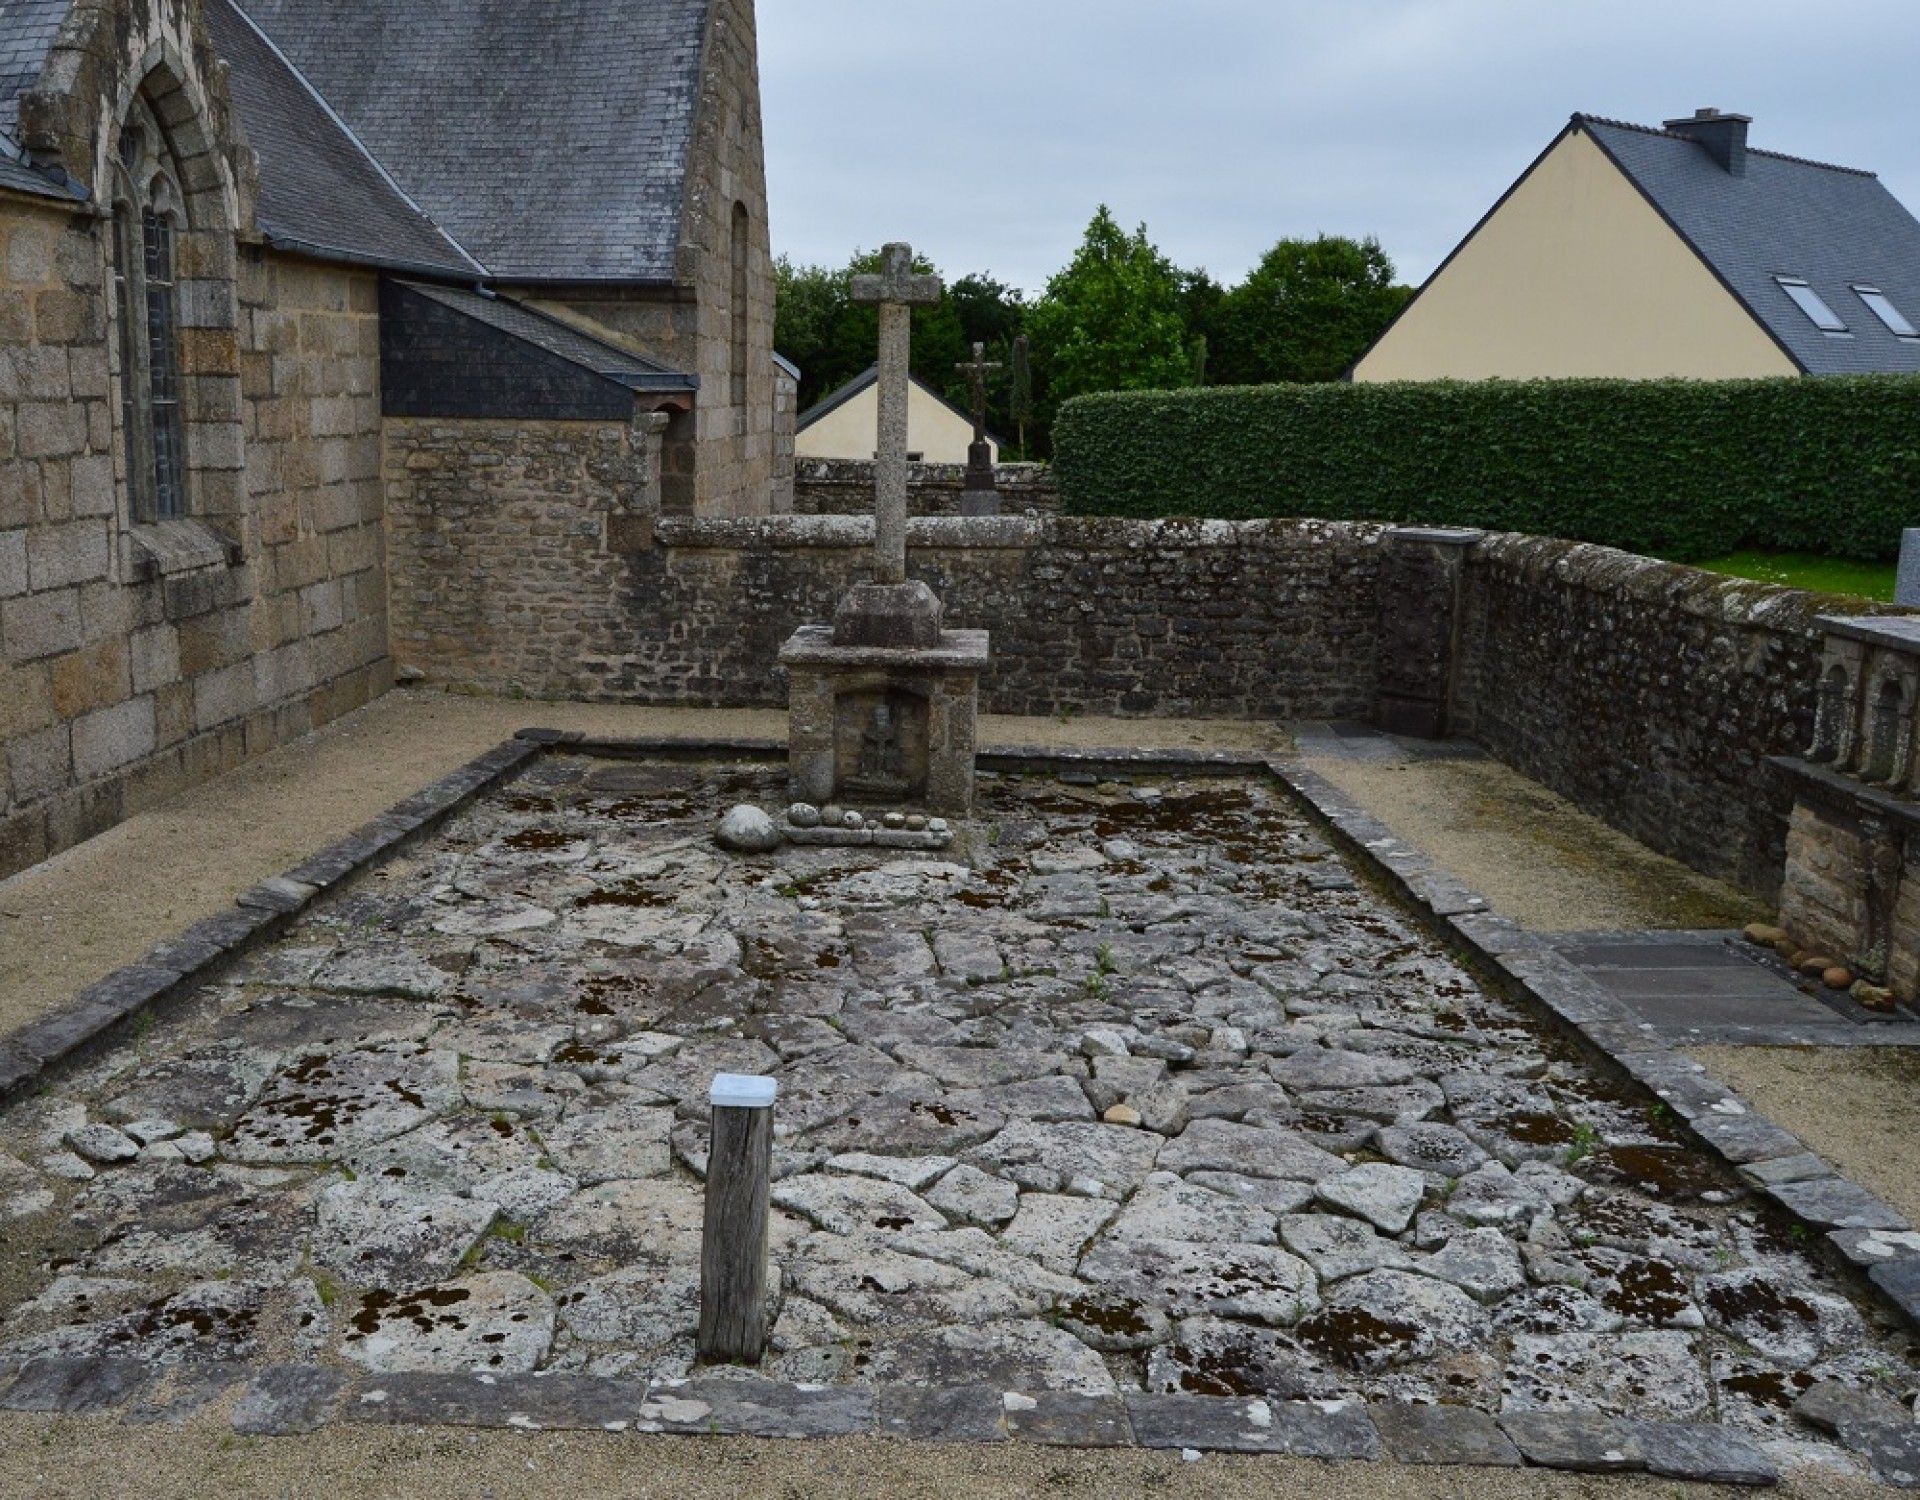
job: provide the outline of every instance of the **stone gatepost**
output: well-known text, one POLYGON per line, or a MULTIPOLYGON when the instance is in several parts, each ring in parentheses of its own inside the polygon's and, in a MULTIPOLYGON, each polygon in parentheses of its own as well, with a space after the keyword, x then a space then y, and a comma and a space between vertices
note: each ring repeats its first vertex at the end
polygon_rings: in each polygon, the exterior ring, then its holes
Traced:
POLYGON ((1375 724, 1386 733, 1438 740, 1451 732, 1460 635, 1465 562, 1471 548, 1485 536, 1481 530, 1397 528, 1386 533, 1379 578, 1380 637, 1375 724))

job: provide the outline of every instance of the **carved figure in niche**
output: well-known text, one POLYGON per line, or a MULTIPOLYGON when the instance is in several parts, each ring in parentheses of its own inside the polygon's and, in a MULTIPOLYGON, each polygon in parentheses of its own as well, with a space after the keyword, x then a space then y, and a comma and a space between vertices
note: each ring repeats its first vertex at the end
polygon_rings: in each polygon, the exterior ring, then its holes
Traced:
POLYGON ((861 776, 879 781, 903 780, 903 762, 901 738, 890 708, 884 701, 875 705, 867 728, 864 733, 860 764, 861 776))
POLYGON ((835 710, 836 769, 835 794, 895 802, 925 792, 928 772, 928 710, 926 702, 913 693, 891 688, 841 695, 835 710))

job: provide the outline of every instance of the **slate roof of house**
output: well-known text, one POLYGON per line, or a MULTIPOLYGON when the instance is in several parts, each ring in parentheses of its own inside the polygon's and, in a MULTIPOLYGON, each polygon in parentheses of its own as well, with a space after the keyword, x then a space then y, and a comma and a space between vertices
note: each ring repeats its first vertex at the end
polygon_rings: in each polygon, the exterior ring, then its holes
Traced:
POLYGON ((698 377, 681 373, 588 335, 559 320, 513 300, 449 286, 401 282, 410 291, 633 390, 683 392, 698 388, 698 377))
POLYGON ((710 0, 240 0, 244 7, 421 209, 502 281, 672 281, 710 0))
POLYGON ((420 271, 442 271, 478 277, 484 269, 438 229, 394 183, 312 89, 231 0, 209 0, 204 13, 217 52, 230 63, 229 86, 247 139, 260 158, 259 226, 271 242, 310 254, 359 260, 420 271))
POLYGON ((1920 342, 1896 338, 1853 290, 1855 284, 1878 288, 1916 325, 1920 327, 1920 222, 1870 173, 1748 148, 1744 176, 1730 176, 1702 144, 1677 133, 1576 114, 1571 128, 1584 128, 1806 374, 1920 372, 1920 342), (1847 326, 1847 336, 1824 334, 1779 287, 1777 276, 1803 277, 1847 326))

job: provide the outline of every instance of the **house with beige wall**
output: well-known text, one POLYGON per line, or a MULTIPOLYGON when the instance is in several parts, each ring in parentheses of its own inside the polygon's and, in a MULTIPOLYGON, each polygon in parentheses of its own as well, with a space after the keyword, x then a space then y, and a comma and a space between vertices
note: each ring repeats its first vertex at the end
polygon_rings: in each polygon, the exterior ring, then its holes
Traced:
POLYGON ((1703 110, 1655 129, 1578 114, 1460 244, 1350 372, 1355 381, 1570 377, 1711 379, 1920 371, 1920 225, 1871 172, 1829 165, 1749 147, 1750 117, 1703 110))
MULTIPOLYGON (((871 460, 876 457, 878 438, 878 366, 873 367, 827 396, 796 419, 795 454, 800 459, 871 460)), ((934 464, 967 464, 973 435, 973 419, 916 377, 910 378, 908 413, 908 445, 910 461, 934 464)), ((988 440, 994 464, 999 462, 999 442, 989 435, 988 440)))

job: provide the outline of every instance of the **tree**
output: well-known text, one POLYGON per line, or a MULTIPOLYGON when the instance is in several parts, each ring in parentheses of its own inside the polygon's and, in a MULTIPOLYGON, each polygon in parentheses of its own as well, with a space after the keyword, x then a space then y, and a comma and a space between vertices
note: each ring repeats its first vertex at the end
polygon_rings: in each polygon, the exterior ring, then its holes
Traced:
POLYGON ((838 369, 838 359, 832 351, 834 330, 849 298, 846 275, 824 267, 810 265, 796 266, 784 255, 775 259, 775 349, 800 368, 799 406, 804 410, 845 379, 832 379, 838 369))
POLYGON ((1035 403, 1046 421, 1065 399, 1093 391, 1179 387, 1191 383, 1191 360, 1181 308, 1181 275, 1147 239, 1145 225, 1127 236, 1103 204, 1097 211, 1071 264, 1052 278, 1029 319, 1037 381, 1045 392, 1035 403))
POLYGON ((1179 272, 1179 292, 1181 316, 1187 332, 1192 385, 1209 384, 1211 353, 1218 346, 1220 335, 1220 319, 1228 292, 1203 269, 1179 272))
POLYGON ((1283 239, 1273 246, 1241 285, 1227 292, 1219 312, 1218 335, 1212 342, 1212 381, 1221 384, 1329 381, 1340 378, 1408 301, 1412 290, 1395 284, 1393 264, 1374 237, 1360 240, 1322 235, 1313 240, 1283 239))

